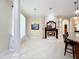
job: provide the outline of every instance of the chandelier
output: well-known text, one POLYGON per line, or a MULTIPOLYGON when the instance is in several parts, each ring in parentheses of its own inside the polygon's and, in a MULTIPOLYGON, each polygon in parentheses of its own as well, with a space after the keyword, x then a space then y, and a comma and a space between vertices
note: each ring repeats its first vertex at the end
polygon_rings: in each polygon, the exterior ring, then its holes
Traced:
POLYGON ((79 14, 79 11, 78 2, 79 4, 78 0, 74 2, 75 6, 75 15, 79 14))

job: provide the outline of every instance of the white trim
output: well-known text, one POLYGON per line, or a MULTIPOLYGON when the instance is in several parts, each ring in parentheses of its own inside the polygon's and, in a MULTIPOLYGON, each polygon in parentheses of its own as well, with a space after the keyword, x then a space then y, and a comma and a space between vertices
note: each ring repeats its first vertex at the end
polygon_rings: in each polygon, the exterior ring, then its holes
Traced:
POLYGON ((0 53, 0 58, 2 58, 6 55, 10 53, 10 51, 8 49, 0 53))

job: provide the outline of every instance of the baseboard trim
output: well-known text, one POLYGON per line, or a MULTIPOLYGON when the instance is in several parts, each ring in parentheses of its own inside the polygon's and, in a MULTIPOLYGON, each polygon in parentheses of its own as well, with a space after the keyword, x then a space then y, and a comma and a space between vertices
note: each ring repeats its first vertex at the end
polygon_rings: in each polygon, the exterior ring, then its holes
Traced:
POLYGON ((8 49, 0 53, 0 58, 3 58, 4 56, 9 54, 10 52, 8 49))

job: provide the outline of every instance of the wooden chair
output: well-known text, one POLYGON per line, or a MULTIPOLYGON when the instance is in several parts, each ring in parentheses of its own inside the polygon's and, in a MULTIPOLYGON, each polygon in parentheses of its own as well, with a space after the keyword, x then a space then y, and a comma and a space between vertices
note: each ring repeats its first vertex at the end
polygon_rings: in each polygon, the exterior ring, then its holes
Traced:
POLYGON ((73 54, 73 59, 75 59, 75 42, 67 38, 68 36, 65 34, 63 34, 64 44, 65 42, 65 46, 64 57, 66 54, 66 52, 73 54), (70 47, 71 45, 72 49, 68 48, 69 45, 70 47), (73 52, 68 52, 71 51, 73 52))

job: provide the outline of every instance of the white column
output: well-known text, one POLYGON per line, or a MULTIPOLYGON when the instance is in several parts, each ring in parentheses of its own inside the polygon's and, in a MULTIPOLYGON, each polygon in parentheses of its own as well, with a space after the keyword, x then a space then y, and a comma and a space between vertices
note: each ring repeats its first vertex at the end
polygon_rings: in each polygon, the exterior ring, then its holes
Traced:
POLYGON ((20 0, 14 0, 14 45, 15 51, 19 51, 20 45, 20 0))

